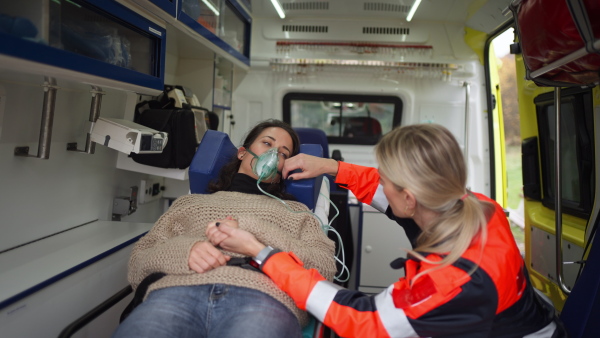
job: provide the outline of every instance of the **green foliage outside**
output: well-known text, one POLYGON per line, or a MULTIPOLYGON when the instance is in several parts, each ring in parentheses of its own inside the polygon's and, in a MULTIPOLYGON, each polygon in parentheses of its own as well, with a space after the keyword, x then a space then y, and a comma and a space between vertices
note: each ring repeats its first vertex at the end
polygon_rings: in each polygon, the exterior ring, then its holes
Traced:
MULTIPOLYGON (((521 200, 522 190, 521 153, 520 145, 521 141, 520 130, 520 121, 517 95, 515 58, 514 55, 508 54, 499 59, 499 74, 504 124, 506 155, 506 165, 508 185, 507 189, 508 199, 508 208, 513 210, 517 209, 521 200)), ((520 248, 524 253, 524 230, 515 225, 511 225, 513 234, 520 248)))
POLYGON ((522 183, 521 160, 521 151, 520 146, 516 146, 506 146, 506 159, 508 187, 507 191, 508 195, 508 207, 516 210, 522 197, 522 183))
MULTIPOLYGON (((508 195, 508 208, 515 210, 518 208, 522 195, 522 183, 521 160, 521 151, 520 146, 511 145, 506 147, 506 165, 508 185, 507 191, 508 195)), ((511 224, 511 229, 514 237, 523 254, 524 252, 524 232, 522 228, 511 224)))

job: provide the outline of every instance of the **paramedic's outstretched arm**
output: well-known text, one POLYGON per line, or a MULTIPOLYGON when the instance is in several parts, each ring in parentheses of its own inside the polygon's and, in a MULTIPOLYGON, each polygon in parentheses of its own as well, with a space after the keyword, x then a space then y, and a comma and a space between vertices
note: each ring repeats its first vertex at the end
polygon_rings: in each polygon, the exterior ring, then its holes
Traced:
MULTIPOLYGON (((260 267, 263 272, 267 275, 284 291, 292 297, 298 307, 311 313, 319 320, 342 336, 347 337, 412 337, 417 336, 401 309, 396 309, 389 294, 389 290, 384 291, 379 297, 368 296, 357 291, 348 290, 329 282, 314 269, 306 270, 297 256, 290 252, 282 252, 276 249, 269 252, 260 267), (381 317, 381 309, 390 313, 381 317)), ((217 228, 214 223, 207 228, 207 235, 213 244, 218 243, 223 249, 252 257, 256 257, 266 246, 258 241, 252 234, 240 229, 234 229, 222 224, 217 228)))
POLYGON ((315 177, 322 174, 328 174, 336 177, 335 183, 352 191, 359 201, 368 204, 372 206, 381 212, 385 212, 389 204, 379 183, 379 175, 377 169, 348 163, 331 159, 326 159, 304 154, 299 154, 285 161, 282 173, 284 178, 291 179, 302 179, 315 177), (290 173, 298 168, 303 172, 295 173, 290 173))
POLYGON ((283 178, 291 180, 297 180, 316 177, 322 174, 328 174, 332 176, 336 176, 338 171, 338 163, 336 160, 317 157, 305 154, 299 154, 284 161, 284 166, 282 170, 283 178), (289 173, 292 171, 300 168, 301 172, 297 173, 289 173))

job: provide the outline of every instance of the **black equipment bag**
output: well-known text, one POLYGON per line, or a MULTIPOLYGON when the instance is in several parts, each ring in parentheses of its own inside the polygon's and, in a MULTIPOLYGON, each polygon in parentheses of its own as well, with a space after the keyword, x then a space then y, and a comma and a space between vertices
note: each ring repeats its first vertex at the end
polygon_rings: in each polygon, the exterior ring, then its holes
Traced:
POLYGON ((195 116, 192 110, 188 109, 175 108, 173 109, 146 109, 137 116, 135 122, 150 128, 160 131, 168 133, 168 141, 162 153, 156 154, 131 154, 132 159, 136 162, 141 164, 164 168, 172 168, 185 169, 189 166, 195 154, 198 143, 196 136, 196 127, 195 116))

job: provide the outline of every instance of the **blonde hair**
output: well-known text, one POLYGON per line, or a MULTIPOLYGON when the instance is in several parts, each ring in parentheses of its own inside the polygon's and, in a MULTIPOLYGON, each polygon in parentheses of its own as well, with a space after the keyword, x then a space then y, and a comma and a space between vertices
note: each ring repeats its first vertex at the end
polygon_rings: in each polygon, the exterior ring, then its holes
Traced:
MULTIPOLYGON (((467 170, 463 155, 457 141, 448 129, 438 124, 417 124, 396 128, 383 137, 376 147, 376 155, 380 172, 388 178, 399 190, 407 189, 416 197, 418 208, 425 208, 435 212, 438 216, 432 223, 428 224, 417 239, 415 249, 406 251, 424 261, 438 265, 435 269, 454 264, 479 236, 482 253, 487 237, 487 216, 493 212, 494 206, 490 203, 481 201, 467 192, 466 188, 467 170), (418 252, 445 255, 441 261, 434 262, 427 259, 418 252)), ((417 274, 413 281, 424 274, 434 270, 430 270, 417 274)))

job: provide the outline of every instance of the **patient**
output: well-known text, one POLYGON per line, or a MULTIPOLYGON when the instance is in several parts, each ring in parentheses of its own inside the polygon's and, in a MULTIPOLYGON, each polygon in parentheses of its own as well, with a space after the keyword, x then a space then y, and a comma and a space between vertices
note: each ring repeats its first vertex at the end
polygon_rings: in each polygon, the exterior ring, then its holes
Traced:
MULTIPOLYGON (((257 188, 257 175, 251 170, 260 155, 272 148, 278 151, 278 171, 282 169, 284 160, 298 153, 299 138, 290 126, 278 120, 267 120, 254 127, 248 134, 236 157, 222 168, 219 177, 209 188, 211 195, 188 195, 178 198, 165 214, 161 216, 152 229, 135 244, 129 263, 128 279, 135 290, 147 276, 163 273, 163 277, 151 283, 146 294, 146 298, 121 324, 113 337, 262 337, 301 337, 301 329, 308 321, 308 315, 296 307, 293 301, 261 272, 227 264, 242 256, 213 247, 204 235, 208 223, 218 219, 233 218, 239 221, 239 227, 252 233, 265 244, 295 253, 305 264, 306 268, 314 268, 331 281, 336 270, 334 258, 334 243, 324 234, 315 218, 308 213, 292 213, 279 201, 265 195, 257 188)), ((308 210, 304 204, 292 201, 293 197, 285 193, 283 181, 277 173, 274 177, 260 183, 262 189, 284 200, 293 211, 308 210)))

